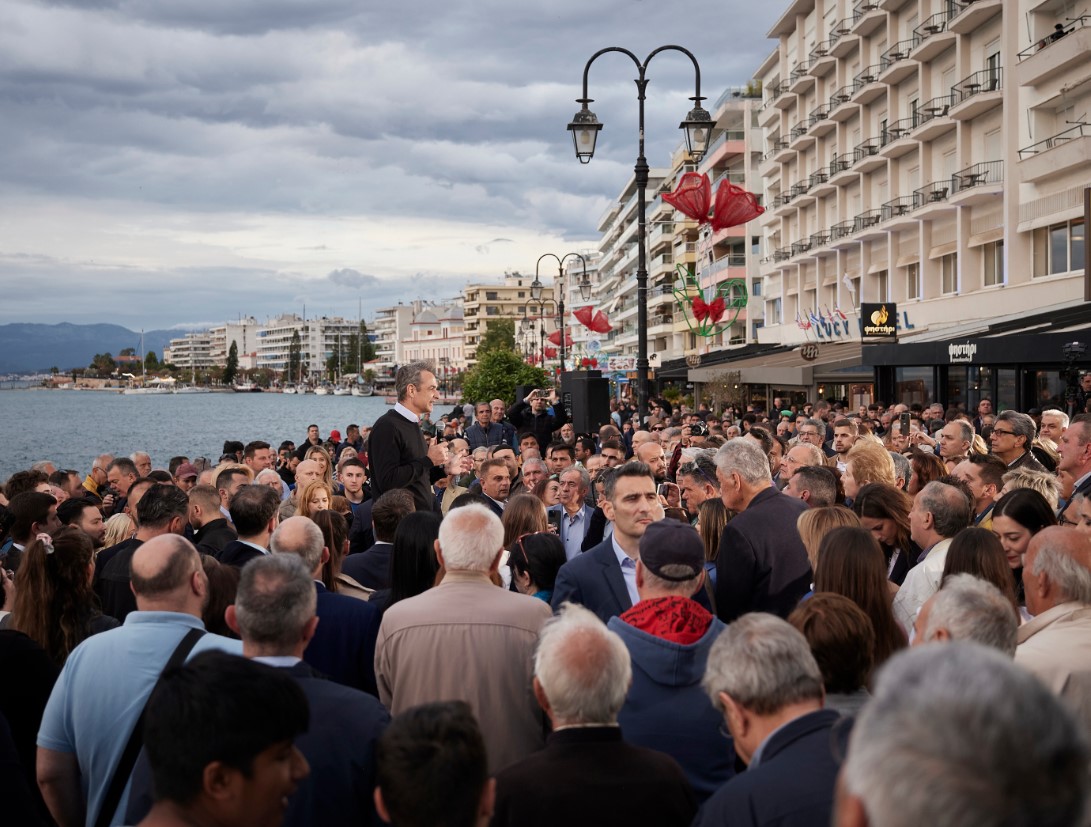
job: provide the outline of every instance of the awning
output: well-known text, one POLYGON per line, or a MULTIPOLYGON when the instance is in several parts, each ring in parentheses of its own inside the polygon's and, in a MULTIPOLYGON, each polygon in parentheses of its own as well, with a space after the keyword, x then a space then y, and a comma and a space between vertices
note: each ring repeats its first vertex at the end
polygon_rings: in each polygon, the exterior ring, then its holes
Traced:
POLYGON ((812 361, 805 360, 799 348, 757 355, 690 369, 688 373, 688 380, 692 382, 705 382, 712 381, 727 372, 740 372, 739 381, 748 384, 793 385, 810 386, 821 377, 835 378, 841 381, 849 381, 858 375, 860 379, 873 377, 871 369, 863 364, 862 347, 859 341, 825 343, 809 343, 818 347, 818 357, 812 361), (831 376, 837 370, 839 374, 831 376))

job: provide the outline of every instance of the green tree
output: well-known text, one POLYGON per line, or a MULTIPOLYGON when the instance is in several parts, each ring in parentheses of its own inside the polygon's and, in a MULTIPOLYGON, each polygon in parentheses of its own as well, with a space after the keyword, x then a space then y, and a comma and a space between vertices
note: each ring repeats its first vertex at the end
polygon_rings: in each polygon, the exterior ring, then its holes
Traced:
POLYGON ((515 388, 520 385, 539 387, 547 386, 548 381, 546 372, 540 368, 525 363, 513 350, 500 348, 483 351, 478 347, 478 363, 462 376, 463 398, 471 400, 489 400, 495 398, 510 400, 514 398, 515 388))
POLYGON ((222 381, 226 385, 233 384, 237 376, 239 363, 237 342, 232 340, 223 373, 222 381))
POLYGON ((136 356, 136 352, 135 348, 129 347, 122 349, 119 353, 119 357, 131 357, 136 356))
POLYGON ((108 352, 104 354, 96 354, 93 359, 89 367, 90 372, 101 378, 106 378, 114 374, 117 369, 117 365, 111 354, 108 352))
POLYGON ((269 388, 275 376, 274 372, 266 368, 258 368, 251 372, 250 378, 253 383, 261 387, 265 388, 269 388))
POLYGON ((485 353, 499 349, 510 351, 514 351, 515 339, 515 323, 513 319, 497 319, 489 321, 488 328, 478 344, 476 352, 479 361, 485 353))
POLYGON ((157 371, 161 368, 161 364, 158 359, 154 351, 149 350, 146 355, 144 360, 145 370, 149 372, 157 371))
POLYGON ((300 371, 302 355, 302 344, 300 335, 298 330, 294 330, 289 346, 288 359, 288 381, 293 382, 300 381, 301 375, 300 371))

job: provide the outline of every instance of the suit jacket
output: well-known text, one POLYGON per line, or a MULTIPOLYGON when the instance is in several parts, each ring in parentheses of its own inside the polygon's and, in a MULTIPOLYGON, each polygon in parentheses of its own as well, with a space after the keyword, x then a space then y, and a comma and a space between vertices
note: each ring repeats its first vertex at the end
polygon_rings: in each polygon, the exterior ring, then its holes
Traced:
POLYGON ((503 509, 499 503, 486 495, 482 494, 481 496, 485 499, 485 504, 501 521, 503 517, 503 509))
POLYGON ((830 824, 836 780, 849 728, 833 730, 841 715, 832 709, 823 709, 800 716, 775 732, 764 744, 759 762, 729 781, 707 801, 693 827, 752 826, 776 824, 780 827, 807 827, 830 824))
POLYGON ((561 730, 550 735, 545 748, 498 774, 493 827, 552 827, 562 822, 568 827, 597 827, 620 824, 688 827, 697 811, 697 804, 691 787, 675 760, 662 753, 623 742, 620 727, 603 726, 561 730))
POLYGON ((239 540, 235 540, 227 545, 220 553, 217 559, 221 564, 234 566, 241 569, 247 562, 258 557, 263 556, 262 552, 250 545, 239 540))
POLYGON ((596 507, 592 512, 591 516, 581 549, 585 552, 603 542, 606 537, 606 530, 609 522, 601 508, 596 507))
POLYGON ((322 583, 316 581, 318 627, 304 654, 304 660, 310 665, 339 683, 377 696, 374 668, 375 644, 382 617, 380 611, 368 602, 329 592, 322 583))
POLYGON ((216 557, 228 544, 237 539, 237 533, 232 525, 224 518, 219 518, 203 525, 194 533, 193 542, 200 552, 216 557))
POLYGON ((441 502, 441 512, 445 517, 455 499, 462 494, 467 492, 468 488, 455 484, 449 484, 444 492, 441 502))
POLYGON ((1091 495, 1091 475, 1074 489, 1071 496, 1069 497, 1069 501, 1078 495, 1086 496, 1091 495))
MULTIPOLYGON (((580 510, 581 519, 579 524, 571 529, 582 533, 579 537, 579 547, 581 551, 587 550, 584 544, 591 526, 591 522, 595 509, 583 503, 580 510)), ((559 514, 561 519, 559 535, 563 542, 569 530, 567 523, 567 512, 562 504, 557 504, 549 507, 547 511, 559 514)), ((602 541, 600 525, 599 543, 602 541)))
POLYGON ((716 606, 718 617, 727 623, 748 612, 768 612, 786 618, 810 588, 812 573, 808 558, 796 526, 797 516, 808 508, 803 501, 784 495, 771 486, 756 495, 745 510, 729 522, 723 531, 717 562, 716 606))
POLYGON ((1015 662, 1035 674, 1056 694, 1064 700, 1089 731, 1091 731, 1091 665, 1091 606, 1074 601, 1060 604, 1040 613, 1019 628, 1015 662))
POLYGON ((372 520, 372 512, 375 499, 370 499, 361 504, 353 519, 349 530, 350 556, 363 552, 372 547, 375 542, 372 520))
POLYGON ((561 566, 557 576, 551 602, 554 612, 559 611, 563 602, 569 601, 581 604, 605 622, 631 608, 632 604, 611 538, 561 566))
POLYGON ((389 588, 390 584, 390 567, 392 548, 392 544, 383 542, 377 542, 366 551, 358 554, 351 554, 343 560, 341 570, 355 580, 361 585, 371 589, 389 588))

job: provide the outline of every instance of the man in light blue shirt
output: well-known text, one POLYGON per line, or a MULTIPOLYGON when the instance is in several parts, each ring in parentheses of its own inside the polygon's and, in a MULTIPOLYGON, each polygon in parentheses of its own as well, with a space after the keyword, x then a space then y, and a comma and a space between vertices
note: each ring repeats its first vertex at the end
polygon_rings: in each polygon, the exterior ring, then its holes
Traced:
MULTIPOLYGON (((88 638, 70 654, 47 703, 38 737, 38 780, 44 799, 58 825, 95 824, 113 774, 133 728, 163 668, 183 637, 192 629, 204 629, 201 617, 208 595, 208 582, 195 547, 181 535, 167 534, 145 542, 133 555, 131 579, 138 610, 129 614, 123 626, 88 638)), ((242 643, 207 633, 197 641, 192 654, 215 648, 242 655, 242 643)), ((109 824, 121 825, 128 795, 128 785, 109 824)))
POLYGON ((559 504, 551 506, 549 510, 560 513, 559 534, 565 549, 567 559, 571 560, 582 552, 582 545, 587 533, 593 509, 586 504, 585 499, 590 486, 590 478, 588 473, 583 467, 573 466, 566 470, 560 475, 559 486, 559 504))

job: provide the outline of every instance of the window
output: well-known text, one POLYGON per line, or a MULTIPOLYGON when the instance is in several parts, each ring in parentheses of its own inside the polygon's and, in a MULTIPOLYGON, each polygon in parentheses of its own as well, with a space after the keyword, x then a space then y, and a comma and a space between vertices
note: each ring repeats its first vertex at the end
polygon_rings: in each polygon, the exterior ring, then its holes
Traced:
POLYGON ((1086 229, 1082 220, 1075 220, 1035 230, 1033 238, 1033 273, 1035 277, 1063 273, 1083 268, 1086 229))
POLYGON ((762 296, 762 279, 754 279, 752 283, 751 292, 752 296, 762 296))
POLYGON ((984 262, 983 285, 988 286, 1001 285, 1005 283, 1004 256, 1004 241, 1001 240, 984 245, 983 256, 984 262))
POLYGON ((486 315, 491 316, 500 316, 500 307, 490 305, 486 307, 486 315))
POLYGON ((920 281, 920 269, 919 264, 915 263, 906 266, 905 270, 906 282, 906 296, 907 300, 918 299, 921 297, 920 281))
POLYGON ((498 295, 497 291, 486 291, 486 300, 490 300, 494 301, 498 300, 498 295))
POLYGON ((876 275, 876 301, 881 302, 885 302, 889 301, 889 289, 888 270, 880 270, 876 275))
POLYGON ((782 298, 777 298, 769 303, 769 309, 766 315, 771 324, 778 325, 782 322, 782 298))
POLYGON ((953 294, 958 292, 957 253, 952 253, 942 257, 940 262, 941 268, 941 294, 953 294))

